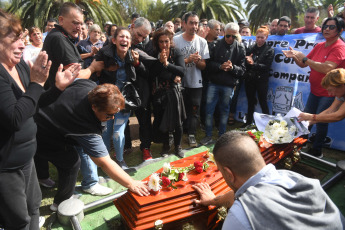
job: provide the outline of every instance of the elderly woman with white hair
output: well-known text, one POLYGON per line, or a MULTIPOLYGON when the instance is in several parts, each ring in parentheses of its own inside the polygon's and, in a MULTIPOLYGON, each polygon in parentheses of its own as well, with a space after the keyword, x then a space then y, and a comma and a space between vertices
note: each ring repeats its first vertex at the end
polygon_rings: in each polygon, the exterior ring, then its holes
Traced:
POLYGON ((89 29, 89 35, 86 39, 79 42, 78 46, 78 50, 82 59, 84 60, 84 63, 83 68, 86 68, 91 65, 92 62, 96 53, 97 53, 99 49, 103 47, 103 43, 100 39, 101 37, 102 31, 99 25, 95 24, 93 24, 89 29))

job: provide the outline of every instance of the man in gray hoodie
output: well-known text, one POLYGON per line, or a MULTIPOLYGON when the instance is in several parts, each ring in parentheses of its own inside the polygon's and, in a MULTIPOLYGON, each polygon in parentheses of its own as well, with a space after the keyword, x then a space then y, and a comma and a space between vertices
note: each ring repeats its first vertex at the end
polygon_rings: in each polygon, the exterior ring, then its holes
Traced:
POLYGON ((227 193, 216 197, 211 190, 209 185, 202 183, 193 186, 200 195, 200 200, 195 200, 195 204, 208 205, 225 206, 230 208, 223 225, 223 229, 318 229, 344 229, 345 225, 345 220, 339 210, 324 191, 321 186, 318 180, 307 178, 299 174, 286 170, 277 170, 272 164, 266 165, 257 145, 246 133, 236 132, 227 132, 218 139, 213 151, 216 163, 226 182, 233 191, 227 193))

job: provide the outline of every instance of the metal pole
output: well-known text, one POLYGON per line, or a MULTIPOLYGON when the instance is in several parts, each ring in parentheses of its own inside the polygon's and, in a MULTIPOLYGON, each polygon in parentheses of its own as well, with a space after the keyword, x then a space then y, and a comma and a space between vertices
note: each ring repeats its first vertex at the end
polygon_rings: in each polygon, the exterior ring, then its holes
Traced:
POLYGON ((325 164, 331 167, 336 168, 336 164, 334 163, 332 163, 322 159, 316 157, 301 151, 301 153, 300 151, 301 155, 305 156, 320 162, 321 163, 325 164))
POLYGON ((340 171, 338 172, 332 177, 323 184, 322 187, 324 190, 328 189, 330 187, 343 177, 345 174, 345 172, 344 171, 340 171))
POLYGON ((82 230, 81 226, 77 217, 76 216, 72 216, 71 218, 70 216, 70 221, 72 225, 73 230, 82 230))
POLYGON ((109 203, 127 193, 127 191, 124 191, 117 193, 104 198, 87 204, 84 207, 84 213, 91 210, 99 207, 108 203, 109 203))

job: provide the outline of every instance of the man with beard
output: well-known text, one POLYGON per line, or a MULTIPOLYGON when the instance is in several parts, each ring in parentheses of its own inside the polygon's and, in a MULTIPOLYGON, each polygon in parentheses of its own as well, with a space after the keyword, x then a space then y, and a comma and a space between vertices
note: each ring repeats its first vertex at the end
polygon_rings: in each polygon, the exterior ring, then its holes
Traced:
POLYGON ((287 34, 290 29, 291 23, 291 19, 289 18, 290 17, 284 16, 280 18, 278 22, 277 29, 277 35, 283 35, 287 34))
POLYGON ((189 144, 192 148, 197 146, 195 135, 198 123, 200 103, 201 103, 202 91, 203 84, 202 80, 201 71, 205 69, 206 65, 205 59, 209 59, 209 51, 207 41, 196 34, 199 26, 199 18, 195 12, 187 12, 184 16, 185 32, 174 37, 175 48, 181 51, 184 57, 186 68, 186 73, 182 83, 183 87, 185 88, 184 95, 185 106, 187 115, 186 126, 189 144))

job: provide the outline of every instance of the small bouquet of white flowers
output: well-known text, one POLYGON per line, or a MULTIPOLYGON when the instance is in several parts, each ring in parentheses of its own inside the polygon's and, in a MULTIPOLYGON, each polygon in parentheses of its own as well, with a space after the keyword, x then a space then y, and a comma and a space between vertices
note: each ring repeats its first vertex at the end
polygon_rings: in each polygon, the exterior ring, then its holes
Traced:
POLYGON ((265 128, 264 134, 263 134, 265 139, 270 143, 275 144, 289 143, 293 141, 297 134, 297 130, 295 125, 291 124, 293 123, 287 119, 282 118, 281 116, 277 116, 276 119, 270 120, 269 121, 265 128))
POLYGON ((280 113, 276 115, 277 116, 264 114, 254 113, 254 117, 256 125, 259 131, 263 131, 263 138, 268 142, 272 144, 278 144, 289 143, 293 141, 297 137, 309 133, 308 128, 307 130, 307 125, 302 122, 298 121, 297 117, 300 111, 293 107, 286 116, 282 117, 280 113))

